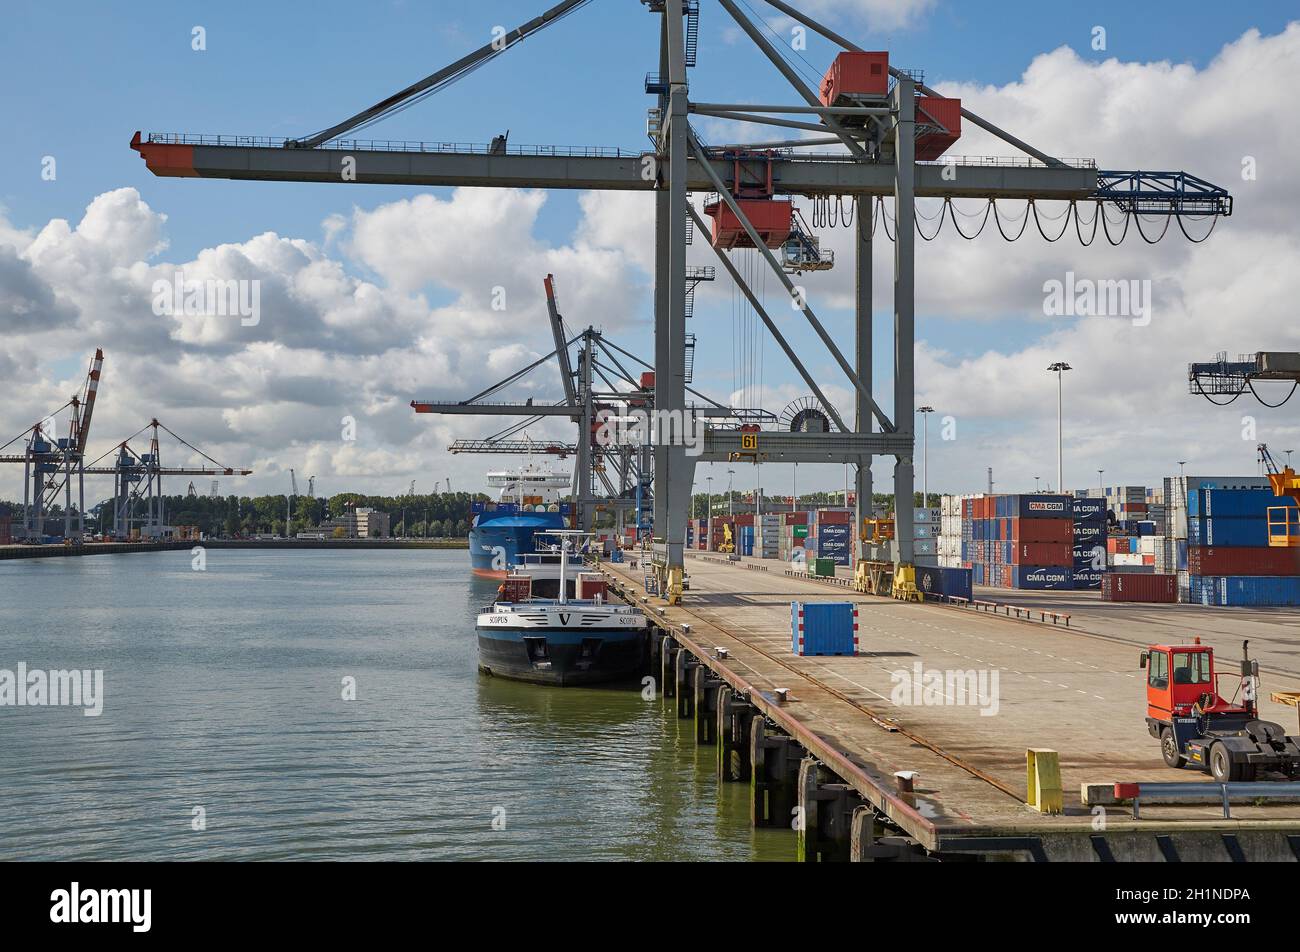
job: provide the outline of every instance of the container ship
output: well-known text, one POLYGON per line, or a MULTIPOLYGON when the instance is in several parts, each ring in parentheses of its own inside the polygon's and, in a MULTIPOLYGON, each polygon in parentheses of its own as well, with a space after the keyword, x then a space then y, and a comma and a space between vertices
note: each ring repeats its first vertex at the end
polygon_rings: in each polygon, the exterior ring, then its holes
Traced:
POLYGON ((518 469, 487 473, 489 486, 499 489, 497 502, 475 502, 471 504, 472 522, 468 540, 473 575, 487 578, 504 579, 523 554, 536 552, 535 534, 539 532, 569 528, 572 507, 560 502, 561 493, 569 488, 571 480, 567 474, 551 471, 529 463, 518 469))

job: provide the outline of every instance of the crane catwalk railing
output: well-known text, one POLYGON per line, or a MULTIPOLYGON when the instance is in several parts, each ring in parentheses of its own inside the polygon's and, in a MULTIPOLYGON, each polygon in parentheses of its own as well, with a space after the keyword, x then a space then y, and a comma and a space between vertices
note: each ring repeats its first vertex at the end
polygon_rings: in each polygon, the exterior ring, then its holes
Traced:
MULTIPOLYGON (((341 139, 322 143, 317 149, 335 151, 368 151, 487 155, 502 154, 525 156, 589 157, 606 158, 634 158, 642 154, 642 150, 628 150, 616 147, 595 146, 535 145, 528 144, 497 146, 487 143, 341 139)), ((146 142, 153 144, 253 148, 285 148, 290 139, 278 137, 165 133, 149 133, 146 142)))

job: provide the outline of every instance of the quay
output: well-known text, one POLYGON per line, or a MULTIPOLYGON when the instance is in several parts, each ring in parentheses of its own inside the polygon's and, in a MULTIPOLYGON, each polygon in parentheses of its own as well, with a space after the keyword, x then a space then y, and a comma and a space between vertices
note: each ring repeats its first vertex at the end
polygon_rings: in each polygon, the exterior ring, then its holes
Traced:
MULTIPOLYGON (((1220 803, 1143 806, 1140 819, 1114 794, 1115 783, 1207 782, 1208 774, 1166 767, 1146 725, 1145 675, 1138 667, 1138 645, 1161 640, 1180 625, 1187 641, 1208 613, 1172 614, 1162 626, 1144 617, 1154 609, 1181 607, 1098 603, 1084 606, 1090 629, 1107 620, 1109 632, 1022 619, 952 604, 904 602, 855 592, 840 584, 787 575, 785 563, 728 560, 693 554, 686 559, 689 584, 680 606, 666 607, 644 593, 644 568, 631 561, 600 564, 615 594, 646 609, 656 627, 650 637, 651 671, 680 718, 692 720, 697 743, 716 746, 719 781, 749 783, 753 824, 797 829, 800 859, 879 861, 1296 861, 1300 854, 1300 804, 1234 804, 1228 820, 1220 803), (798 657, 791 652, 790 603, 794 601, 854 601, 859 611, 858 656, 798 657), (894 703, 895 687, 918 669, 997 673, 996 697, 965 704, 894 703), (1060 813, 1040 812, 1032 803, 1060 805, 1060 813)), ((1269 700, 1270 692, 1300 691, 1300 674, 1281 669, 1288 625, 1271 623, 1272 612, 1215 613, 1214 630, 1206 639, 1226 661, 1237 656, 1243 631, 1262 658, 1261 716, 1295 731, 1296 711, 1269 700)))

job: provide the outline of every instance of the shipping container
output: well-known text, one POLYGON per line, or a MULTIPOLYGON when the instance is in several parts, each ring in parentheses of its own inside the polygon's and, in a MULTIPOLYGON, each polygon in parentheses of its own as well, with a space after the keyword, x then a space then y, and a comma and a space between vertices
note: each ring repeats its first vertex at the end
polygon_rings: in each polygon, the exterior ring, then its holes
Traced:
POLYGON ((1173 603, 1177 601, 1177 578, 1173 575, 1140 574, 1139 573, 1106 573, 1102 580, 1102 596, 1104 600, 1111 601, 1157 603, 1173 603))
POLYGON ((791 602, 792 652, 797 655, 853 655, 857 653, 857 609, 852 602, 791 602))
POLYGON ((1265 607, 1291 607, 1300 605, 1300 577, 1294 576, 1279 577, 1263 576, 1204 576, 1190 575, 1190 601, 1214 606, 1265 607))
POLYGON ((969 600, 973 598, 972 579, 972 569, 948 567, 918 567, 916 571, 916 586, 925 595, 965 598, 969 600))
POLYGON ((1258 547, 1196 546, 1187 546, 1186 555, 1186 567, 1191 575, 1204 576, 1285 576, 1300 575, 1300 548, 1276 547, 1258 547))
POLYGON ((1090 568, 1083 568, 1076 566, 1074 573, 1074 590, 1093 590, 1101 588, 1103 579, 1106 573, 1102 571, 1097 571, 1090 568))
POLYGON ((1076 498, 1072 503, 1073 520, 1077 523, 1094 522, 1105 522, 1107 508, 1104 500, 1099 498, 1076 498))
POLYGON ((1021 518, 1017 517, 1010 520, 1010 531, 1007 538, 1022 543, 1072 543, 1074 535, 1074 526, 1072 520, 1068 518, 1021 518))
POLYGON ((1009 566, 1004 570, 1009 574, 1011 587, 1028 590, 1073 590, 1074 571, 1072 566, 1031 567, 1009 566))
POLYGON ((1014 565, 1045 567, 1061 566, 1072 559, 1072 547, 1070 543, 1009 543, 1010 556, 1007 560, 1014 565))
POLYGON ((1192 545, 1209 546, 1265 547, 1268 543, 1268 532, 1266 519, 1260 518, 1217 517, 1189 517, 1188 522, 1189 541, 1192 545))

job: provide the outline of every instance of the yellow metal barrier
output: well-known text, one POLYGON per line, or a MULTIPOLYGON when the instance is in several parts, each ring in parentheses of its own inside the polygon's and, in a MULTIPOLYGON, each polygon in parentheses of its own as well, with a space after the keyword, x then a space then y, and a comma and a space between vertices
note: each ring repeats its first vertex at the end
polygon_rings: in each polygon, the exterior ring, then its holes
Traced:
POLYGON ((1027 805, 1041 813, 1058 814, 1063 813, 1063 792, 1060 773, 1058 752, 1052 750, 1029 748, 1027 752, 1027 805))

